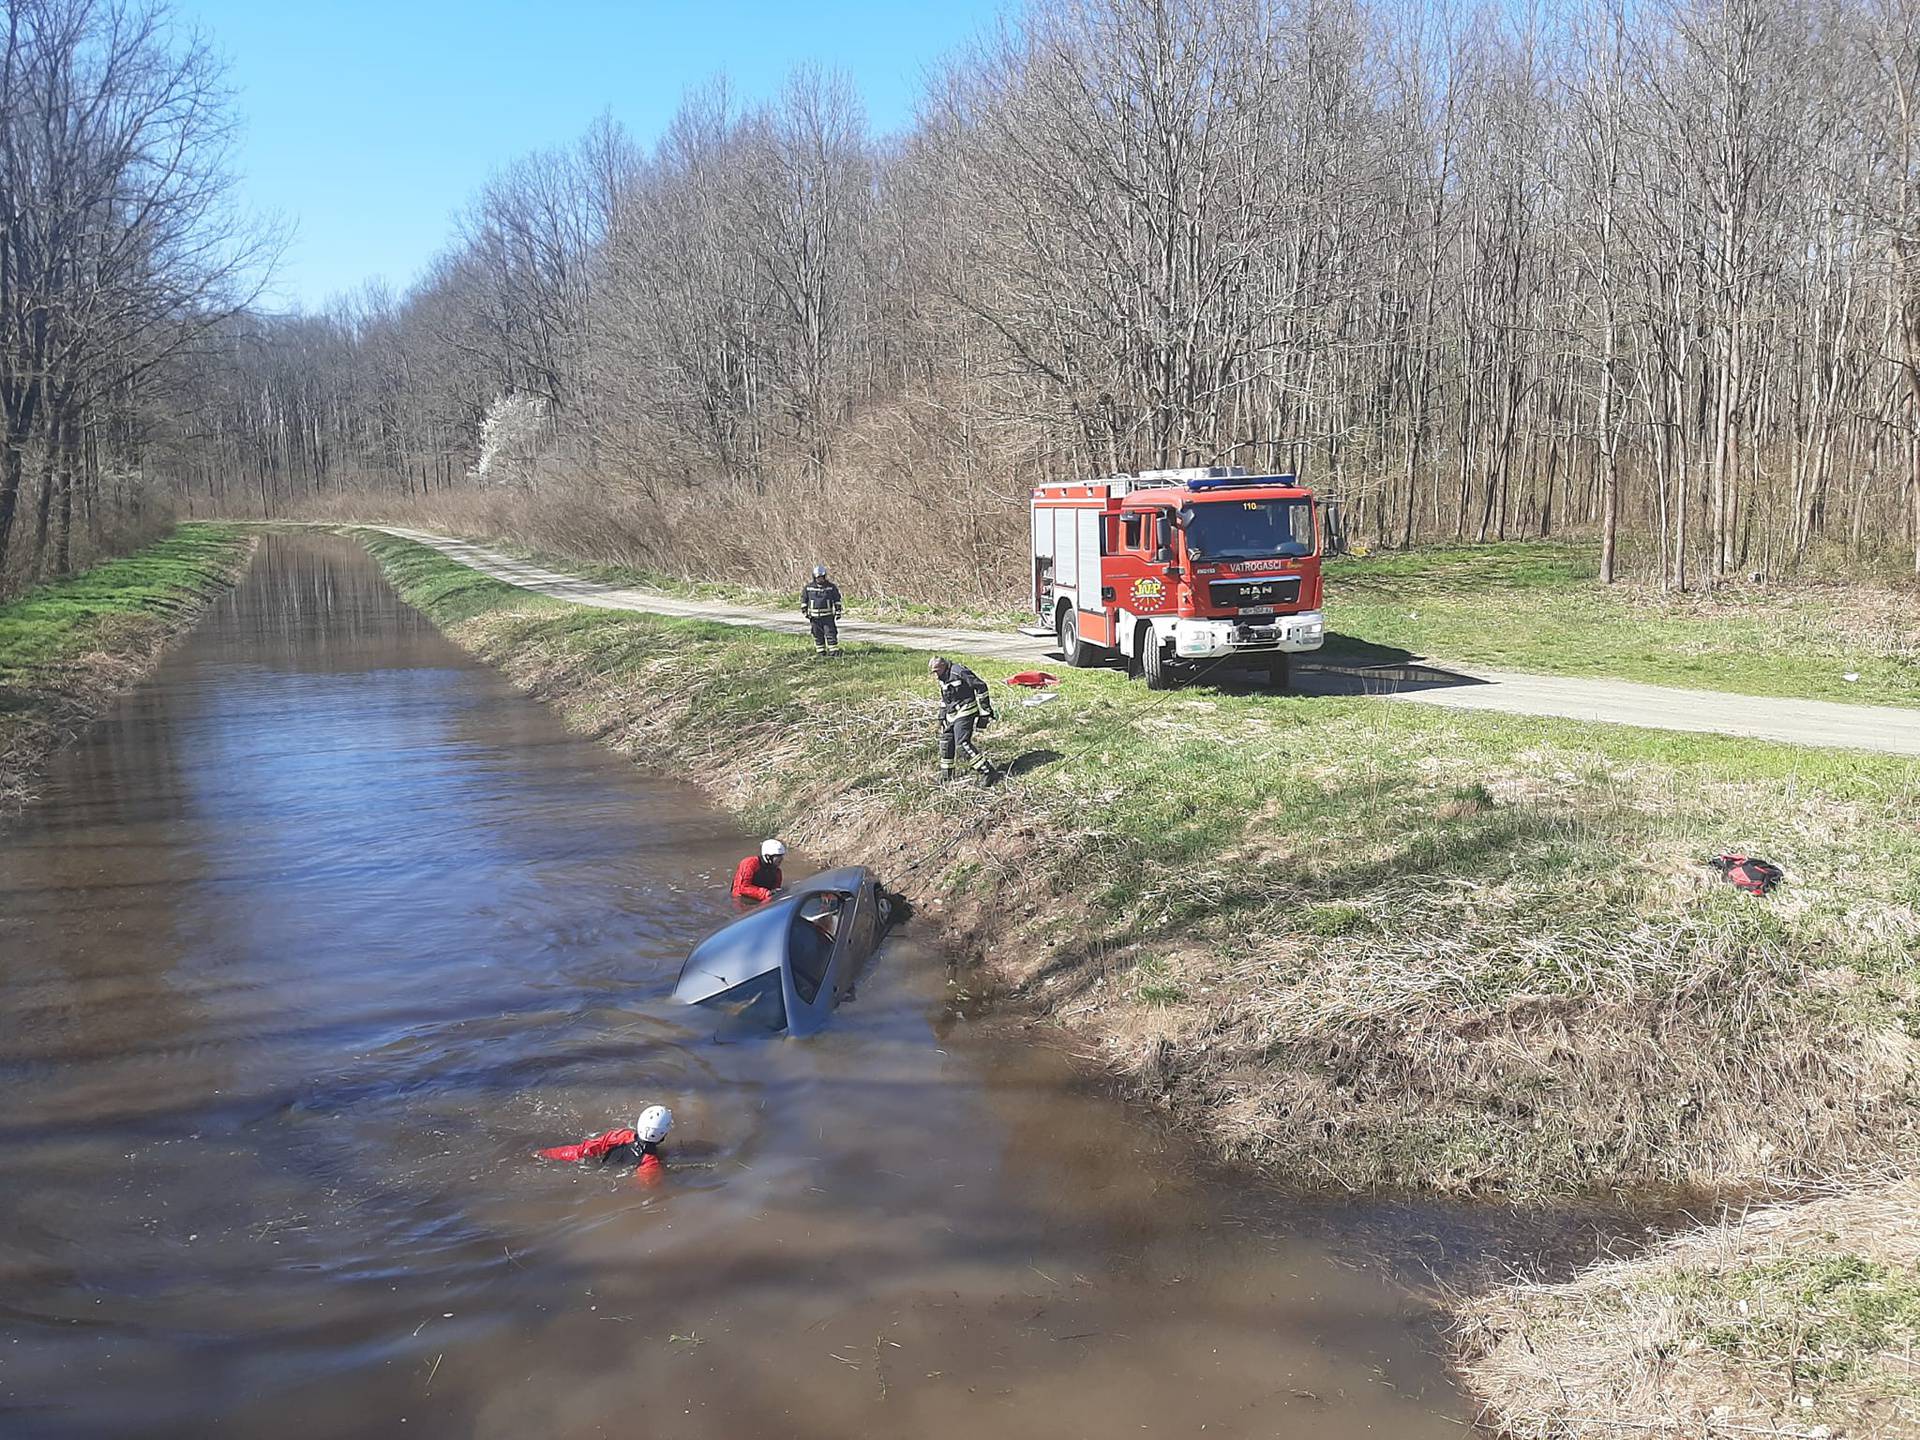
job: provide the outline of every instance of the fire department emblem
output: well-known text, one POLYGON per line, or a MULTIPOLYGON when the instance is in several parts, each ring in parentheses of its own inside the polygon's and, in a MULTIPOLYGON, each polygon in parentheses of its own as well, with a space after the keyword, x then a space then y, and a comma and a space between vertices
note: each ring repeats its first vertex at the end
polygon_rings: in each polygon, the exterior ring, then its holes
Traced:
POLYGON ((1160 578, 1144 577, 1134 581, 1131 588, 1131 598, 1136 607, 1150 609, 1159 606, 1165 598, 1165 584, 1160 578))

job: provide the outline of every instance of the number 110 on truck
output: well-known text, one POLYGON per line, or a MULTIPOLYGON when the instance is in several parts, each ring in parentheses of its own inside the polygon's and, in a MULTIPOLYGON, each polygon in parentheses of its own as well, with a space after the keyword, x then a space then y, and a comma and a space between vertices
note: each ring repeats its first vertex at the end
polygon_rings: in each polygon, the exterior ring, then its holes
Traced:
POLYGON ((1323 506, 1290 475, 1253 476, 1235 466, 1141 472, 1088 481, 1043 484, 1031 493, 1032 594, 1040 632, 1056 635, 1066 664, 1083 667, 1119 656, 1155 690, 1225 666, 1256 669, 1278 689, 1292 681, 1292 657, 1323 645, 1322 586, 1323 506))

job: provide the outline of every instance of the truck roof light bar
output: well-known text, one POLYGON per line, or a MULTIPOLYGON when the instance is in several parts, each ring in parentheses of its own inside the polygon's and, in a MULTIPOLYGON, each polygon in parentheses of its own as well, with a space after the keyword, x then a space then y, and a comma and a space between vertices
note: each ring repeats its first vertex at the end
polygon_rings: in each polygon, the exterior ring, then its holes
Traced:
POLYGON ((1191 484, 1196 481, 1211 480, 1230 480, 1247 476, 1248 472, 1243 466, 1206 466, 1141 471, 1130 477, 1142 483, 1191 484))
POLYGON ((1122 497, 1139 489, 1167 487, 1198 491, 1253 486, 1299 486, 1296 474, 1251 474, 1242 467, 1217 466, 1117 474, 1086 481, 1062 480, 1044 481, 1033 488, 1033 495, 1039 497, 1050 491, 1079 489, 1106 490, 1114 497, 1122 497))
POLYGON ((1291 474, 1281 475, 1249 476, 1242 472, 1238 475, 1191 478, 1184 482, 1185 488, 1192 490, 1208 490, 1243 487, 1253 485, 1297 485, 1297 477, 1291 474))

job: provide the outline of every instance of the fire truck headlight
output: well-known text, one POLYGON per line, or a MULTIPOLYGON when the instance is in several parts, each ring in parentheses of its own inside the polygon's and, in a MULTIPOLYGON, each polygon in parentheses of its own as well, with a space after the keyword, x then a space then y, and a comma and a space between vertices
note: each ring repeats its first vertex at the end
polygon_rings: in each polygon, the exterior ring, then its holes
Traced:
POLYGON ((1183 622, 1176 628, 1176 652, 1184 657, 1204 657, 1224 652, 1231 648, 1231 643, 1222 626, 1204 622, 1183 622))

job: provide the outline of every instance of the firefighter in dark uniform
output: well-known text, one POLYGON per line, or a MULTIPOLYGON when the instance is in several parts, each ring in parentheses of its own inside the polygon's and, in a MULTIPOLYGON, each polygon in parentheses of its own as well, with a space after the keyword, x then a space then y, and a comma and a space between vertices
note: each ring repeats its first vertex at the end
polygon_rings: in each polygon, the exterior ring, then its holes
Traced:
POLYGON ((941 692, 939 778, 944 781, 952 778, 957 754, 965 756, 983 784, 990 783, 996 772, 986 756, 974 743, 975 732, 986 727, 994 717, 991 693, 986 683, 966 666, 939 656, 929 662, 929 669, 941 692))
POLYGON ((814 565, 810 582, 801 591, 802 611, 810 626, 815 643, 817 656, 839 656, 837 621, 843 612, 842 596, 836 585, 829 579, 826 565, 814 565))

